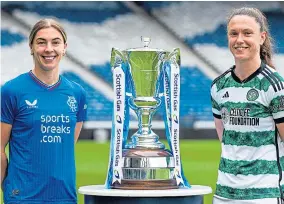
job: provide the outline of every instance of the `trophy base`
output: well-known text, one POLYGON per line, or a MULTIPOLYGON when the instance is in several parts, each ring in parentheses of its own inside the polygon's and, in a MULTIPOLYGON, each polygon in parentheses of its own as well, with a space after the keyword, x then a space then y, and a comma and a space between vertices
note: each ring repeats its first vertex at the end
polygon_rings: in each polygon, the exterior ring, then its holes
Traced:
POLYGON ((122 179, 121 182, 121 184, 115 183, 114 183, 112 187, 113 189, 132 190, 158 190, 177 189, 178 187, 175 179, 161 180, 150 181, 146 180, 126 180, 122 179))
POLYGON ((123 176, 120 183, 116 182, 112 184, 111 188, 117 189, 134 190, 157 190, 176 189, 178 188, 176 180, 174 177, 174 160, 173 155, 169 152, 165 150, 161 149, 141 149, 124 149, 123 156, 124 164, 122 168, 123 176))

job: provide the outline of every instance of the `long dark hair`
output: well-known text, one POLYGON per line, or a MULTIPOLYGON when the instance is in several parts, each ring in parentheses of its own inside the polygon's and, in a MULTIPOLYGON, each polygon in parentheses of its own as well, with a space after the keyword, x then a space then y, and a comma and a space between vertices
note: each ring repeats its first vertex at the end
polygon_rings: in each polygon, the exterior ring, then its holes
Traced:
POLYGON ((267 34, 266 38, 263 44, 263 45, 260 46, 260 56, 261 60, 265 62, 266 64, 275 69, 275 68, 272 61, 273 49, 273 39, 271 36, 269 29, 268 22, 266 17, 259 9, 255 8, 252 8, 245 7, 237 9, 232 10, 232 11, 229 16, 227 22, 227 26, 232 18, 237 15, 244 15, 248 16, 253 17, 260 26, 260 32, 266 32, 267 34))

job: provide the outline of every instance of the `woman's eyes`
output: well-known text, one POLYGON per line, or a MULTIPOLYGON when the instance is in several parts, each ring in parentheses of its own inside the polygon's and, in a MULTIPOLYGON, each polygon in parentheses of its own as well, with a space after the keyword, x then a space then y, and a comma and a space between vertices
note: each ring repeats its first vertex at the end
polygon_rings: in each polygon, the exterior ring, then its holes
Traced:
MULTIPOLYGON (((41 41, 36 43, 39 45, 46 45, 47 43, 48 42, 41 41)), ((54 41, 53 40, 52 45, 56 45, 56 46, 60 44, 60 41, 54 41)))
POLYGON ((236 36, 238 34, 236 32, 232 32, 231 34, 230 32, 230 36, 236 36))
MULTIPOLYGON (((231 36, 236 36, 240 33, 234 32, 228 34, 231 36)), ((244 32, 243 34, 246 36, 248 36, 252 35, 252 32, 244 32)))
POLYGON ((251 32, 245 32, 244 34, 247 36, 251 35, 253 33, 251 32))

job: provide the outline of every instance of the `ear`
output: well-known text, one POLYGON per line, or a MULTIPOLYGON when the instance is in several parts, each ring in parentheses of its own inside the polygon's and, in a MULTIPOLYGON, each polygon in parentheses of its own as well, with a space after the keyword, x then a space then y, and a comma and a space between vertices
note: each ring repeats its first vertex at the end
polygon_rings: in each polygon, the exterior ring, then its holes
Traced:
POLYGON ((30 54, 33 55, 33 51, 32 46, 33 45, 29 44, 30 50, 30 54))
POLYGON ((63 57, 66 53, 67 43, 65 43, 64 46, 63 53, 63 57))
POLYGON ((263 44, 265 41, 267 37, 267 32, 263 31, 262 33, 261 31, 261 37, 260 35, 261 39, 260 45, 264 45, 263 44))

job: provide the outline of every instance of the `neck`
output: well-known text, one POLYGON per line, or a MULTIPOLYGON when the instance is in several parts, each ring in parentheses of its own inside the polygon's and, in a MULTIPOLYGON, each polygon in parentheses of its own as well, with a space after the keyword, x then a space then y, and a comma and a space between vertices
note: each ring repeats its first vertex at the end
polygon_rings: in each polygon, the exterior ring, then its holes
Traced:
POLYGON ((252 59, 244 61, 236 61, 236 67, 234 71, 237 77, 241 80, 245 80, 247 78, 259 68, 261 63, 261 59, 259 58, 254 58, 256 59, 252 59))
POLYGON ((50 85, 52 85, 58 82, 59 78, 59 73, 58 69, 55 69, 50 71, 46 71, 40 68, 36 68, 36 66, 32 71, 32 72, 39 80, 45 84, 50 85))

